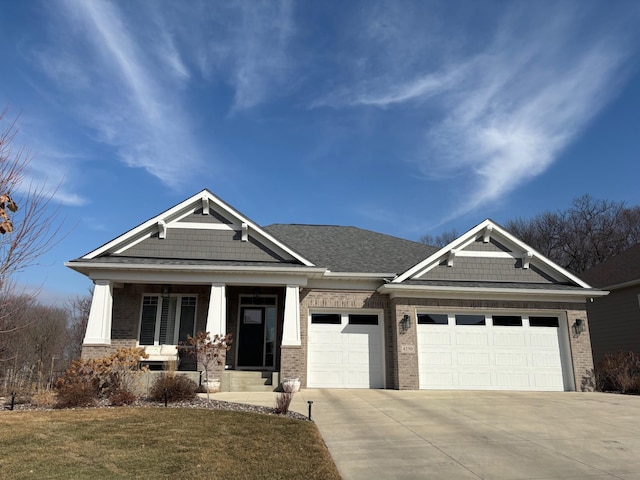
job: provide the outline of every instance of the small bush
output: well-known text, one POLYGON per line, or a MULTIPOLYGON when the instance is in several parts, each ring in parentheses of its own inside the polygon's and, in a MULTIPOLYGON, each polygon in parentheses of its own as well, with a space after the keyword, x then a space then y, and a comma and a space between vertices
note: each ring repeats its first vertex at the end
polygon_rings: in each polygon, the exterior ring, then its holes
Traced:
POLYGON ((55 405, 55 408, 63 408, 86 407, 95 406, 96 400, 96 389, 91 383, 85 382, 72 382, 74 383, 69 383, 58 389, 58 393, 55 405))
POLYGON ((149 392, 149 399, 156 401, 164 401, 165 397, 165 390, 166 388, 168 402, 185 401, 195 399, 198 386, 194 381, 183 375, 177 375, 173 373, 166 374, 162 374, 156 378, 149 392))
POLYGON ((133 404, 137 399, 136 395, 127 390, 123 390, 118 392, 111 396, 110 401, 110 406, 124 406, 133 404))
POLYGON ((608 354, 598 365, 596 377, 597 385, 598 390, 618 392, 629 394, 640 394, 640 355, 634 352, 625 352, 621 351, 614 354, 608 354))
POLYGON ((38 407, 42 407, 46 408, 51 407, 55 405, 57 401, 57 396, 55 392, 47 389, 36 393, 31 396, 31 404, 38 407))
POLYGON ((276 403, 275 412, 278 414, 284 414, 288 413, 291 402, 294 394, 290 392, 280 392, 276 398, 276 403))

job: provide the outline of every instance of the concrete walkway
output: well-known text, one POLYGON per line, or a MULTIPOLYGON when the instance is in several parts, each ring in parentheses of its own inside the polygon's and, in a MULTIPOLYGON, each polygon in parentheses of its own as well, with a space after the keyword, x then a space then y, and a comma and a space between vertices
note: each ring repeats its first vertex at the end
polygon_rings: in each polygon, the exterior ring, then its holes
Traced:
MULTIPOLYGON (((307 400, 313 401, 312 415, 344 479, 530 479, 611 479, 640 480, 640 397, 593 393, 467 392, 368 390, 312 390, 299 391, 294 397, 291 409, 307 415, 307 400)), ((275 405, 275 393, 219 393, 215 399, 271 406, 275 405)))

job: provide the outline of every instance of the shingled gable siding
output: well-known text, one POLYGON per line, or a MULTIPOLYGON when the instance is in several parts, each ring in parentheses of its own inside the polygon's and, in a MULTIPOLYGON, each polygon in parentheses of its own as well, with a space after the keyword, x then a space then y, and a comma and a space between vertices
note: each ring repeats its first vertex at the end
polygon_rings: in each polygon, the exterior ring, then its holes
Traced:
POLYGON ((452 267, 447 266, 445 261, 425 274, 419 279, 431 280, 489 281, 514 282, 552 283, 551 279, 532 265, 527 269, 522 269, 522 260, 513 258, 491 258, 463 257, 454 257, 452 267))
POLYGON ((454 309, 458 311, 493 310, 500 310, 509 309, 515 312, 549 310, 551 314, 560 311, 566 312, 569 328, 579 318, 585 320, 585 331, 576 336, 571 329, 569 333, 574 376, 577 391, 593 391, 593 364, 586 308, 583 303, 537 302, 479 300, 434 299, 421 299, 395 298, 392 302, 392 311, 395 311, 395 321, 397 326, 405 313, 411 316, 411 328, 404 334, 400 334, 398 329, 398 343, 396 351, 398 359, 397 380, 394 386, 399 389, 419 389, 417 352, 413 353, 417 346, 416 323, 415 312, 417 307, 434 307, 454 309))
POLYGON ((384 310, 385 358, 385 366, 387 387, 392 386, 393 377, 391 373, 394 369, 389 339, 391 337, 388 323, 389 302, 388 297, 374 291, 344 290, 302 289, 300 295, 301 306, 300 311, 301 347, 283 346, 281 350, 281 378, 294 377, 299 378, 303 387, 307 385, 308 326, 310 309, 319 308, 331 308, 348 310, 367 309, 384 310))
MULTIPOLYGON (((111 345, 83 345, 82 352, 82 359, 98 358, 109 354, 122 347, 136 347, 138 340, 138 335, 142 297, 146 294, 161 294, 162 286, 151 284, 125 284, 124 286, 113 289, 113 310, 111 340, 111 345)), ((196 331, 204 330, 206 325, 206 318, 208 307, 210 290, 210 286, 191 285, 171 286, 171 294, 182 295, 197 295, 196 314, 196 331)))

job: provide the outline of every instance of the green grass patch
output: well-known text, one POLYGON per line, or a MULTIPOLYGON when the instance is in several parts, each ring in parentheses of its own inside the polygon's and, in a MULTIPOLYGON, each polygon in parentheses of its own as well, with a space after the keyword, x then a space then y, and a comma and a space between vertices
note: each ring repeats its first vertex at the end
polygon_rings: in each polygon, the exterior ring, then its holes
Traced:
POLYGON ((121 408, 0 413, 0 476, 4 479, 113 479, 256 478, 282 479, 291 478, 340 479, 339 475, 315 425, 310 422, 252 413, 205 409, 121 408))

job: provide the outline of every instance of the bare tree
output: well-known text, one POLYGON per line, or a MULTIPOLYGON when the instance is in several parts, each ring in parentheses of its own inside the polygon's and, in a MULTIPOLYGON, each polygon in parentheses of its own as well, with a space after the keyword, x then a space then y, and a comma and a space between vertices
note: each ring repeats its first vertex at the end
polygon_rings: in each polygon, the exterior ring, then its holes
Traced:
POLYGON ((444 232, 436 236, 430 234, 426 234, 422 236, 419 240, 419 242, 428 245, 432 246, 443 247, 458 237, 458 233, 456 229, 452 229, 444 232))
POLYGON ((69 340, 66 353, 68 360, 72 361, 80 358, 82 351, 82 346, 88 321, 92 298, 92 291, 87 295, 79 295, 69 300, 66 305, 68 321, 69 340))
POLYGON ((34 298, 36 294, 17 294, 14 275, 37 263, 38 258, 52 248, 59 240, 61 224, 58 220, 58 209, 51 205, 55 191, 48 191, 45 185, 34 185, 29 179, 29 169, 32 155, 22 148, 15 148, 14 143, 18 130, 16 121, 7 121, 6 110, 0 112, 0 362, 6 361, 7 343, 11 341, 9 337, 34 319, 26 319, 21 313, 26 297, 34 298))
POLYGON ((627 207, 624 202, 617 202, 595 199, 587 194, 574 199, 570 208, 553 212, 543 212, 529 219, 517 218, 506 223, 506 229, 561 266, 575 273, 579 273, 640 242, 640 206, 627 207))

